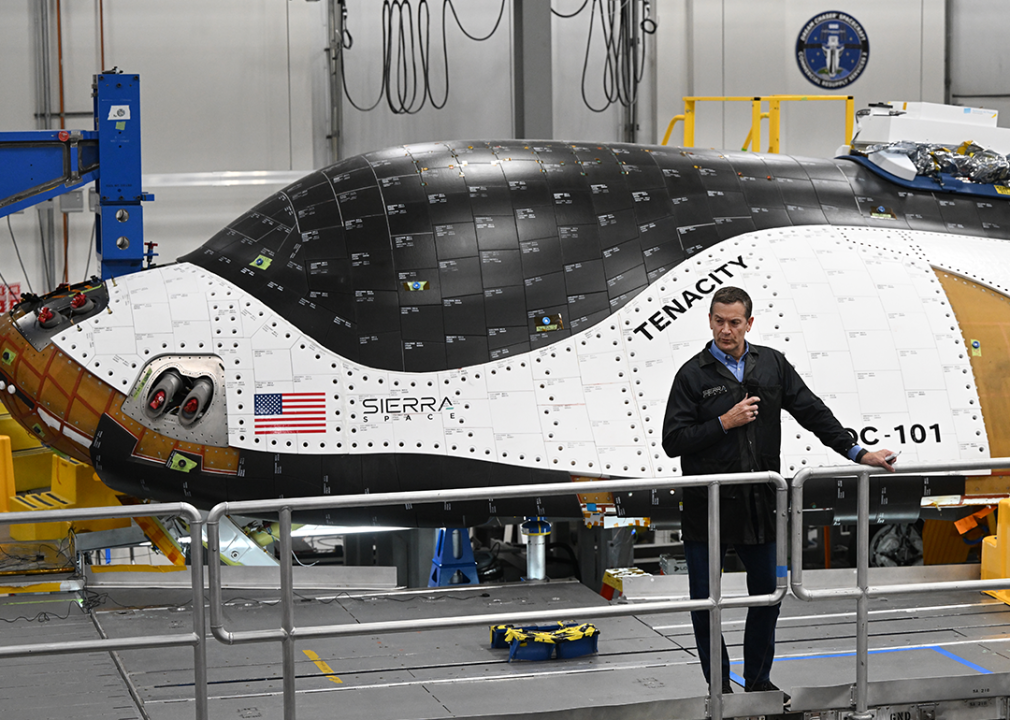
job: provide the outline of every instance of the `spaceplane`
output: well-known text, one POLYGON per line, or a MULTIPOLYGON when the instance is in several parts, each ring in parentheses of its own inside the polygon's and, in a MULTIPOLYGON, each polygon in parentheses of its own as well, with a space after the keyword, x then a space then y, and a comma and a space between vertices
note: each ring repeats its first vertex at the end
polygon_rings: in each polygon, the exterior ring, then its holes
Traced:
MULTIPOLYGON (((660 435, 669 390, 676 370, 709 339, 709 295, 727 283, 747 288, 756 303, 751 341, 778 347, 863 446, 901 449, 903 463, 1010 456, 1007 430, 1010 366, 1010 189, 934 175, 902 180, 861 156, 820 159, 656 146, 547 141, 456 141, 407 145, 344 159, 275 193, 178 261, 110 280, 64 287, 44 297, 27 296, 0 320, 0 382, 9 411, 44 443, 93 466, 106 484, 129 495, 208 506, 229 500, 573 481, 573 495, 322 513, 315 521, 431 526, 480 524, 493 516, 582 517, 605 524, 677 517, 680 496, 669 491, 627 493, 587 500, 593 478, 676 476, 680 464, 663 453, 660 435)), ((806 466, 843 463, 787 415, 783 418, 783 475, 806 466)), ((911 483, 914 513, 923 493, 964 492, 965 479, 927 478, 911 483)))

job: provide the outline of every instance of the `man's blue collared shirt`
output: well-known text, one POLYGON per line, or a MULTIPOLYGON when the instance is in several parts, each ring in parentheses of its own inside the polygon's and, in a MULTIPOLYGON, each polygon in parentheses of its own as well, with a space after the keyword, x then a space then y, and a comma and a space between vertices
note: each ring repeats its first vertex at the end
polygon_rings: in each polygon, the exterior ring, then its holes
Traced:
POLYGON ((738 382, 742 382, 744 373, 745 362, 749 352, 749 343, 745 342, 745 350, 739 360, 736 359, 722 351, 713 340, 710 345, 710 350, 713 356, 725 366, 734 376, 738 382))
MULTIPOLYGON (((710 353, 731 372, 738 382, 743 382, 743 378, 745 366, 745 362, 749 353, 749 343, 745 342, 745 349, 739 360, 734 358, 721 350, 713 340, 710 345, 710 353)), ((847 455, 850 460, 854 461, 863 448, 857 443, 848 451, 847 455)), ((720 426, 723 421, 719 418, 720 426)), ((725 428, 722 429, 726 432, 725 428)))

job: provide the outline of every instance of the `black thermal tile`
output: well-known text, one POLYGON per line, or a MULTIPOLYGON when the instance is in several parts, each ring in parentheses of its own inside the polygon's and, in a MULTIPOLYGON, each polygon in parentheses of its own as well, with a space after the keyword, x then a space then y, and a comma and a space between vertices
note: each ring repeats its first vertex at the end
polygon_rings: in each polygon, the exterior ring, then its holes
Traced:
POLYGON ((391 332, 375 332, 359 326, 359 343, 358 362, 371 367, 395 370, 403 370, 402 341, 399 331, 391 332))
POLYGON ((468 192, 445 193, 432 194, 428 195, 428 212, 432 226, 450 223, 471 223, 473 219, 468 192))
POLYGON ((468 336, 485 334, 487 325, 485 314, 484 293, 479 294, 452 298, 444 298, 442 302, 443 316, 443 327, 445 335, 463 335, 468 336))
POLYGON ((347 251, 350 255, 357 252, 365 252, 376 249, 377 238, 382 238, 381 244, 388 246, 388 240, 389 234, 387 221, 384 215, 378 215, 361 218, 345 219, 344 228, 344 234, 347 251))
POLYGON ((645 286, 648 282, 644 266, 645 265, 641 264, 627 270, 616 276, 612 277, 607 280, 607 287, 608 293, 612 299, 620 295, 628 293, 634 290, 645 286))
POLYGON ((227 227, 219 231, 200 247, 218 253, 223 251, 230 246, 240 241, 244 236, 231 227, 227 227))
POLYGON ((827 220, 824 212, 819 205, 807 206, 799 206, 786 203, 785 208, 793 225, 817 225, 826 224, 827 220))
POLYGON ((421 179, 425 192, 429 196, 442 194, 446 195, 467 193, 467 183, 459 168, 434 168, 421 172, 421 179))
POLYGON ((593 209, 597 216, 629 209, 634 206, 634 201, 624 182, 595 182, 590 184, 591 197, 593 209))
POLYGON ((384 333, 399 330, 399 305, 398 294, 394 291, 381 291, 363 290, 357 289, 355 293, 355 319, 359 333, 384 333))
POLYGON ((350 260, 352 281, 354 289, 365 289, 387 291, 393 291, 397 290, 396 275, 389 252, 384 250, 379 252, 365 252, 351 253, 350 260))
POLYGON ((511 285, 521 286, 523 282, 523 264, 518 250, 492 250, 480 252, 482 282, 485 287, 499 287, 511 285))
POLYGON ((606 277, 612 278, 630 268, 642 263, 642 249, 640 241, 636 239, 603 250, 603 264, 606 277))
POLYGON ((381 180, 393 177, 413 176, 415 178, 419 178, 418 170, 412 158, 407 155, 393 158, 379 159, 370 163, 371 169, 375 177, 381 180))
POLYGON ((320 306, 324 307, 335 316, 350 323, 355 320, 355 301, 353 293, 310 288, 306 298, 320 306))
POLYGON ((567 296, 583 294, 588 294, 605 290, 606 286, 606 279, 603 267, 603 261, 599 259, 564 265, 564 273, 567 296))
POLYGON ((486 363, 489 357, 488 338, 484 335, 447 335, 445 348, 446 352, 446 363, 449 368, 459 368, 486 363))
POLYGON ((424 233, 430 233, 432 227, 428 212, 427 203, 412 202, 414 203, 389 203, 386 207, 389 234, 394 236, 424 233))
POLYGON ((938 205, 947 230, 951 232, 982 236, 986 234, 982 228, 974 198, 961 197, 950 195, 946 195, 938 200, 938 205))
POLYGON ((228 227, 242 236, 254 240, 258 240, 271 232, 279 228, 283 229, 284 225, 273 218, 269 216, 261 215, 257 213, 252 213, 234 220, 228 227))
POLYGON ((465 173, 471 167, 482 164, 487 165, 498 160, 493 151, 487 147, 485 143, 480 141, 461 141, 452 143, 451 147, 457 158, 462 163, 466 164, 462 166, 465 173))
POLYGON ((299 299, 296 312, 294 316, 297 326, 310 337, 317 342, 324 344, 326 343, 330 327, 333 322, 334 314, 326 308, 305 297, 299 299))
POLYGON ((599 242, 599 228, 595 223, 590 225, 570 226, 559 226, 558 231, 559 240, 561 244, 563 261, 567 263, 578 262, 601 258, 602 252, 599 242))
POLYGON ((427 193, 416 174, 404 176, 390 177, 382 179, 379 185, 385 205, 399 203, 428 203, 427 193))
MULTIPOLYGON (((851 187, 843 178, 839 181, 828 181, 819 179, 811 180, 820 206, 828 205, 840 212, 848 210, 858 213, 858 207, 852 194, 851 187)), ((842 177, 839 172, 838 177, 842 177)))
POLYGON ((638 233, 638 225, 635 219, 633 208, 598 216, 598 220, 600 231, 600 242, 605 247, 611 247, 636 237, 638 233))
POLYGON ((573 333, 577 333, 592 327, 597 324, 607 319, 612 314, 613 310, 610 306, 606 309, 572 318, 570 328, 573 333))
POLYGON ((346 171, 339 171, 340 164, 322 171, 328 177, 335 195, 354 190, 375 185, 376 180, 371 168, 364 168, 346 171))
POLYGON ((754 206, 750 207, 751 213, 751 218, 758 230, 779 228, 791 226, 791 221, 787 212, 781 205, 776 207, 754 206))
POLYGON ((587 190, 571 190, 569 191, 554 191, 553 196, 553 207, 557 225, 579 225, 595 223, 597 215, 594 210, 591 195, 587 190))
MULTIPOLYGON (((231 497, 277 497, 274 487, 274 469, 277 456, 272 453, 243 451, 241 453, 236 476, 228 476, 228 492, 231 497), (253 495, 253 493, 269 492, 275 494, 269 495, 253 495)), ((269 435, 261 438, 259 445, 269 446, 269 435)), ((106 437, 103 433, 103 442, 106 437)))
POLYGON ((681 225, 677 218, 669 217, 652 222, 640 224, 639 229, 641 243, 643 248, 658 245, 673 239, 677 239, 677 227, 681 225))
POLYGON ((315 185, 304 185, 300 190, 288 194, 289 199, 296 212, 301 210, 318 204, 335 202, 336 198, 330 185, 324 177, 318 176, 319 183, 315 185))
POLYGON ((615 192, 628 191, 622 168, 612 156, 608 157, 601 155, 599 162, 594 159, 588 160, 579 156, 583 159, 582 170, 589 185, 606 184, 615 192))
POLYGON ((562 258, 560 240, 556 237, 545 237, 540 239, 525 241, 520 243, 522 270, 524 277, 530 277, 549 274, 562 268, 562 258))
POLYGON ((530 240, 557 235, 557 227, 552 208, 548 206, 539 206, 537 207, 527 207, 515 208, 516 225, 520 242, 530 240))
POLYGON ((439 260, 444 260, 476 256, 478 252, 476 231, 473 222, 456 223, 437 225, 433 226, 436 250, 439 260))
MULTIPOLYGON (((715 218, 716 222, 716 228, 720 238, 724 239, 728 239, 747 232, 752 232, 756 230, 755 224, 749 212, 745 217, 723 217, 715 218)), ((822 225, 824 221, 822 214, 820 222, 822 225)), ((648 262, 647 269, 651 269, 648 262)))
POLYGON ((674 205, 667 193, 665 188, 658 189, 638 190, 632 192, 636 221, 641 227, 641 225, 674 215, 674 205))
POLYGON ((513 357, 529 353, 531 349, 528 339, 516 344, 491 350, 489 354, 492 361, 513 357))
POLYGON ((766 154, 761 156, 769 175, 770 174, 777 179, 782 178, 790 178, 800 180, 809 180, 809 175, 799 164, 795 159, 787 155, 775 154, 766 154))
POLYGON ((512 214, 512 210, 510 194, 507 188, 500 184, 496 185, 486 184, 488 185, 469 185, 469 195, 471 210, 474 216, 512 214))
POLYGON ((514 217, 511 213, 507 215, 489 216, 478 216, 473 219, 476 229, 478 247, 481 251, 488 250, 503 250, 518 249, 519 240, 514 217))
POLYGON ((417 270, 403 270, 397 272, 397 288, 401 305, 410 305, 441 306, 442 302, 439 273, 435 267, 417 270))
POLYGON ((302 233, 302 240, 305 250, 306 257, 313 259, 343 258, 347 257, 346 245, 342 226, 327 228, 302 233))
POLYGON ((487 330, 488 338, 488 349, 492 351, 522 342, 528 342, 528 331, 525 324, 521 326, 493 326, 489 325, 487 330))
POLYGON ((523 166, 532 166, 533 170, 516 173, 513 168, 518 163, 510 163, 505 166, 505 171, 513 207, 535 207, 551 203, 551 193, 548 187, 545 175, 538 163, 522 163, 523 166))
POLYGON ((678 228, 681 244, 684 248, 686 255, 690 256, 717 243, 721 240, 714 223, 704 225, 688 226, 678 228))
POLYGON ((809 179, 798 179, 777 177, 776 182, 782 196, 783 203, 789 205, 795 205, 803 207, 814 207, 817 203, 817 195, 809 179))
POLYGON ((442 370, 446 368, 446 353, 444 341, 405 341, 403 343, 403 362, 404 370, 408 372, 428 372, 442 370))
POLYGON ((822 181, 845 182, 845 178, 839 169, 837 161, 831 160, 803 157, 805 158, 796 158, 797 162, 810 179, 814 181, 822 181))
POLYGON ((569 326, 571 320, 603 311, 609 312, 609 294, 604 290, 601 291, 575 295, 570 295, 568 299, 569 311, 568 309, 569 326))
POLYGON ((687 196, 705 195, 706 190, 696 170, 689 164, 663 168, 664 178, 668 192, 672 198, 687 196))
POLYGON ((743 217, 749 214, 749 206, 743 193, 738 191, 725 191, 716 190, 708 192, 708 204, 713 218, 726 217, 743 217))
POLYGON ((1001 231, 1010 228, 1010 223, 1006 218, 1005 212, 1006 206, 1004 201, 993 199, 980 200, 976 199, 975 204, 977 211, 983 230, 992 235, 1002 237, 1001 231))
POLYGON ((526 306, 532 310, 566 303, 566 293, 563 270, 549 274, 526 278, 525 283, 526 306))
POLYGON ((437 268, 437 258, 435 247, 434 235, 430 232, 422 234, 395 236, 391 238, 392 244, 392 254, 396 270, 430 268, 437 268))
POLYGON ((385 208, 378 186, 370 186, 340 193, 337 198, 340 208, 341 216, 345 223, 351 219, 384 214, 385 208))
POLYGON ((462 258, 439 261, 439 270, 441 282, 442 297, 453 297, 476 294, 483 290, 480 273, 480 261, 478 257, 462 258))
MULTIPOLYGON (((740 185, 748 206, 773 207, 779 207, 782 203, 782 196, 778 184, 773 179, 769 179, 763 176, 742 176, 740 185)), ((851 190, 848 194, 851 196, 851 190)))
POLYGON ((631 192, 653 189, 663 189, 665 185, 664 176, 661 169, 655 163, 652 157, 644 158, 637 164, 628 164, 624 166, 628 188, 631 192))
POLYGON ((256 214, 266 217, 270 217, 281 223, 291 226, 292 210, 290 203, 286 195, 282 193, 275 193, 268 197, 251 209, 247 215, 256 214))
POLYGON ((739 177, 729 162, 724 159, 710 156, 697 163, 698 167, 696 171, 706 191, 721 191, 726 192, 739 191, 739 177))
POLYGON ((491 288, 484 291, 483 295, 485 311, 484 327, 495 326, 525 325, 527 314, 527 305, 524 287, 509 286, 500 288, 491 288))

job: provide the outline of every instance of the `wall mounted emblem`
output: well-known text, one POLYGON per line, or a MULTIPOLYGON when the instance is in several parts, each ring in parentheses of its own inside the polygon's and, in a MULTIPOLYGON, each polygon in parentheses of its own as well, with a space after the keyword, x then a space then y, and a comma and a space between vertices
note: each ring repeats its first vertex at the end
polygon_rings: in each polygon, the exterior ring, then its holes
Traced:
POLYGON ((865 68, 869 57, 869 45, 867 33, 861 24, 852 16, 838 11, 830 11, 816 15, 804 25, 797 39, 796 54, 798 65, 805 78, 814 85, 826 89, 838 89, 846 87, 856 81, 865 68))

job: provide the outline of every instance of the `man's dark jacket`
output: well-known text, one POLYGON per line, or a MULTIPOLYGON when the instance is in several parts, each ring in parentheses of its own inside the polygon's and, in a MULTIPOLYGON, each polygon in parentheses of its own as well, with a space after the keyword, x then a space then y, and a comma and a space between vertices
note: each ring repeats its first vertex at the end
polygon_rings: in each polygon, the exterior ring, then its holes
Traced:
MULTIPOLYGON (((685 363, 676 375, 668 402, 663 430, 663 448, 670 457, 680 456, 684 476, 755 471, 780 471, 781 410, 785 409, 804 427, 815 434, 821 442, 845 456, 855 442, 822 401, 809 389, 783 354, 769 347, 750 344, 742 384, 726 366, 712 355, 709 343, 702 351, 685 363), (748 394, 759 397, 757 420, 724 433, 719 418, 748 394)), ((722 543, 758 544, 775 541, 775 502, 773 486, 769 482, 750 485, 727 485, 720 489, 720 519, 722 543)), ((707 540, 708 512, 707 487, 686 487, 683 497, 682 529, 684 540, 703 541, 707 540)))

